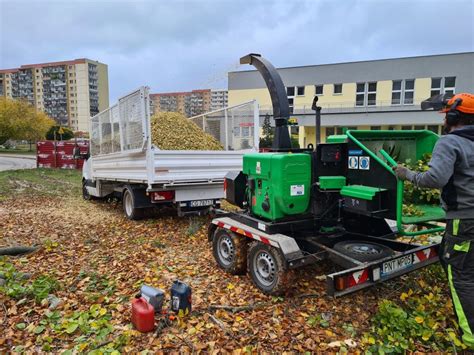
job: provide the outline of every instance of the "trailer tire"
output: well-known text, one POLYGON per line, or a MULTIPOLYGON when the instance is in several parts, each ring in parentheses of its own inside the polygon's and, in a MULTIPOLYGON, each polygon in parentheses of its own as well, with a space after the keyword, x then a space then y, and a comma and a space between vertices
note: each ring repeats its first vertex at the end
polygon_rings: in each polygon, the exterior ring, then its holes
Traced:
POLYGON ((377 260, 393 255, 394 251, 390 248, 386 246, 376 243, 369 242, 351 241, 343 241, 336 243, 333 247, 333 249, 356 260, 363 262, 368 262, 377 260))
POLYGON ((135 205, 135 197, 132 189, 130 188, 126 188, 123 193, 122 198, 122 203, 124 212, 126 217, 131 220, 138 220, 142 218, 144 214, 144 210, 140 208, 136 208, 135 205))
POLYGON ((247 269, 247 257, 248 243, 247 238, 224 229, 220 228, 215 231, 212 242, 213 244, 213 255, 219 267, 226 272, 233 275, 245 274, 247 269))
POLYGON ((288 270, 283 256, 279 250, 269 245, 264 244, 255 240, 249 245, 248 260, 248 269, 253 282, 263 293, 271 295, 280 295, 284 293, 292 283, 294 276, 293 270, 288 270))

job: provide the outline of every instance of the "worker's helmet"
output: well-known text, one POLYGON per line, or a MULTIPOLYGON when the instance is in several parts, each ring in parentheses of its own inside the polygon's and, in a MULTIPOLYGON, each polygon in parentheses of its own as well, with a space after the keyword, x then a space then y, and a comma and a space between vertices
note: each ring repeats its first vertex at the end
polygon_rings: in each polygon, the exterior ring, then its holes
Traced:
POLYGON ((455 110, 459 111, 465 114, 474 114, 474 95, 467 93, 461 93, 453 96, 449 98, 445 101, 444 106, 440 111, 444 113, 450 111, 453 105, 457 102, 460 102, 455 106, 455 110))

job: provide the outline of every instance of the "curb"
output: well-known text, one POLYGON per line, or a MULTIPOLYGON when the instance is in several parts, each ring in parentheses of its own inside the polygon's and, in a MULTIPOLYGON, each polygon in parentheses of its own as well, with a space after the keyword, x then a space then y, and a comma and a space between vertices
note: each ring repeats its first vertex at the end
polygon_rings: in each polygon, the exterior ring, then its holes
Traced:
POLYGON ((36 155, 30 155, 32 156, 26 155, 21 155, 11 154, 5 153, 7 154, 0 153, 0 157, 8 157, 12 158, 25 159, 36 160, 36 155))

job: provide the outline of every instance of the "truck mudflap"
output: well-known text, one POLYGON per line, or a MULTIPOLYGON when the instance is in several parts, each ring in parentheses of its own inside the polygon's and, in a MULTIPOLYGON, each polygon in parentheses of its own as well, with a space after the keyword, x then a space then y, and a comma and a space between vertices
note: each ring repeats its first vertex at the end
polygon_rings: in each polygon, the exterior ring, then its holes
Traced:
POLYGON ((326 276, 327 290, 328 295, 336 297, 342 296, 374 285, 400 276, 429 265, 435 263, 439 260, 438 254, 439 244, 425 246, 421 246, 399 254, 349 269, 335 273, 326 276))

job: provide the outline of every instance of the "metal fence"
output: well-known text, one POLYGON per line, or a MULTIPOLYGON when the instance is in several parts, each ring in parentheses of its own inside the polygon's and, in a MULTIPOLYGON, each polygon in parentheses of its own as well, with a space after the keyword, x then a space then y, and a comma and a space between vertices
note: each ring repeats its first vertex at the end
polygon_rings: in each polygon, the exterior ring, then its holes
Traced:
POLYGON ((148 106, 148 88, 143 87, 119 99, 118 103, 94 116, 91 120, 90 135, 91 133, 91 154, 93 156, 133 150, 142 149, 145 143, 149 111, 148 106))
POLYGON ((259 108, 256 99, 248 102, 199 115, 190 118, 190 120, 200 127, 203 131, 211 135, 221 143, 225 150, 235 150, 258 149, 259 135, 259 108))

